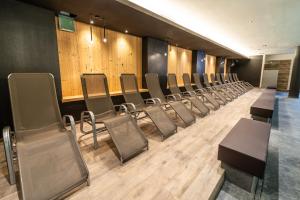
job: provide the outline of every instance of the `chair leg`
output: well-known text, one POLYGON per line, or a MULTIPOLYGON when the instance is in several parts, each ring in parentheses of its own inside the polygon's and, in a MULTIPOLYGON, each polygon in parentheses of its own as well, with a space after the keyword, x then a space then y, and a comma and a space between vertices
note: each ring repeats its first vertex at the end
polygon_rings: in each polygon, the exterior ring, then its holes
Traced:
POLYGON ((9 183, 12 185, 16 183, 15 173, 14 169, 13 160, 13 154, 11 138, 10 129, 9 127, 5 127, 3 130, 3 136, 5 152, 6 160, 8 169, 9 177, 9 183))
POLYGON ((99 146, 97 139, 97 133, 96 126, 94 123, 92 126, 93 131, 92 129, 93 133, 93 137, 94 145, 94 149, 97 149, 99 146))

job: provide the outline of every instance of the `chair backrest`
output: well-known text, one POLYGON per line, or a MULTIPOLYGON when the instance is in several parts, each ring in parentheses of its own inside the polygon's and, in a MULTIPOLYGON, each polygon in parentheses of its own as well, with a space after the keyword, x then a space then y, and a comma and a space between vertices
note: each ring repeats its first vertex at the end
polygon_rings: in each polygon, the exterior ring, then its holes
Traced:
POLYGON ((121 74, 120 79, 122 91, 122 93, 126 102, 128 103, 132 103, 136 106, 145 106, 144 101, 138 89, 137 79, 135 74, 121 74))
POLYGON ((239 79, 236 72, 235 74, 234 72, 234 77, 236 81, 239 81, 239 79))
POLYGON ((224 83, 226 83, 225 74, 222 73, 221 76, 223 84, 224 83))
POLYGON ((11 105, 13 117, 14 127, 17 134, 27 131, 48 128, 54 125, 56 126, 58 125, 62 127, 62 120, 61 115, 58 104, 55 84, 53 75, 48 73, 13 73, 8 76, 8 81, 10 96, 11 105))
POLYGON ((229 79, 231 82, 235 82, 235 80, 233 78, 232 73, 228 73, 229 77, 229 79))
POLYGON ((220 73, 216 73, 216 77, 218 84, 222 84, 221 76, 220 73))
POLYGON ((203 87, 203 86, 200 79, 200 75, 197 73, 193 73, 194 80, 195 84, 198 89, 202 89, 203 87))
POLYGON ((237 82, 236 75, 234 72, 232 75, 233 80, 236 82, 237 82))
POLYGON ((215 74, 211 73, 210 75, 211 79, 211 81, 214 86, 217 85, 215 81, 215 74))
POLYGON ((225 80, 228 82, 230 82, 228 73, 227 72, 224 76, 225 80))
POLYGON ((184 73, 182 77, 183 78, 184 86, 187 91, 194 91, 194 90, 191 84, 190 75, 188 73, 184 73))
POLYGON ((172 94, 180 94, 181 92, 177 84, 177 79, 175 74, 168 74, 168 85, 170 90, 172 94))
POLYGON ((92 112, 96 115, 102 114, 110 112, 115 112, 113 107, 113 103, 109 93, 107 78, 106 78, 105 74, 97 73, 99 74, 96 73, 92 74, 82 74, 81 77, 81 81, 83 94, 87 109, 92 112))
POLYGON ((145 76, 147 87, 148 91, 152 98, 158 98, 163 102, 167 101, 166 100, 165 95, 164 95, 160 86, 158 74, 156 73, 146 73, 145 76))
POLYGON ((206 87, 210 87, 210 84, 208 79, 208 75, 205 73, 203 73, 203 77, 204 85, 205 83, 206 87))

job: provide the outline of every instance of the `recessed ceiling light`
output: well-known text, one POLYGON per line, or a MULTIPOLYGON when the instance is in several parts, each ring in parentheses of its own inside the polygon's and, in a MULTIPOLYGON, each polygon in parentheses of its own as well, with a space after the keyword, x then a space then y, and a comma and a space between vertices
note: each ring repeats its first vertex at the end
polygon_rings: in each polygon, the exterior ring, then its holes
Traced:
POLYGON ((126 28, 125 33, 128 33, 128 30, 126 28))
POLYGON ((90 24, 94 24, 94 20, 92 18, 90 21, 90 24))
POLYGON ((167 56, 167 53, 165 51, 164 56, 167 56))

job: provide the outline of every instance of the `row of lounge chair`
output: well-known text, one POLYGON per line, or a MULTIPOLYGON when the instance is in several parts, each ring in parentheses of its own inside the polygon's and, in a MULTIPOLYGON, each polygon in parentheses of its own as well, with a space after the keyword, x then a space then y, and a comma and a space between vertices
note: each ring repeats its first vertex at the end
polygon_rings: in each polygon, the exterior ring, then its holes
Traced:
MULTIPOLYGON (((17 158, 21 189, 22 199, 51 199, 62 198, 77 189, 82 185, 89 185, 89 172, 81 153, 77 141, 75 122, 72 116, 67 115, 62 117, 59 109, 54 81, 54 77, 50 74, 40 73, 15 73, 10 75, 8 79, 14 128, 12 132, 9 127, 4 128, 3 133, 4 144, 9 174, 9 180, 12 185, 16 182, 13 160, 17 158), (66 127, 69 122, 70 128, 66 127)), ((122 74, 120 78, 122 93, 126 102, 120 105, 114 105, 110 96, 107 79, 104 74, 83 74, 81 78, 83 94, 87 109, 81 113, 80 129, 83 134, 93 133, 93 142, 94 148, 98 148, 97 135, 105 131, 109 133, 116 147, 121 163, 148 149, 148 141, 136 121, 146 117, 150 119, 157 128, 162 140, 177 132, 177 125, 167 111, 172 110, 175 114, 175 118, 179 117, 185 126, 191 125, 196 119, 191 109, 195 109, 200 116, 206 116, 212 110, 216 110, 252 87, 249 83, 238 80, 236 74, 229 74, 227 79, 217 74, 217 80, 211 75, 212 84, 208 83, 208 75, 203 75, 205 87, 202 86, 199 74, 193 74, 195 90, 187 73, 183 75, 185 91, 183 93, 178 86, 175 74, 168 74, 168 84, 171 94, 165 95, 162 91, 157 74, 150 73, 145 75, 148 90, 151 98, 143 99, 139 91, 136 76, 132 74, 122 74), (190 110, 186 105, 192 106, 190 110)))

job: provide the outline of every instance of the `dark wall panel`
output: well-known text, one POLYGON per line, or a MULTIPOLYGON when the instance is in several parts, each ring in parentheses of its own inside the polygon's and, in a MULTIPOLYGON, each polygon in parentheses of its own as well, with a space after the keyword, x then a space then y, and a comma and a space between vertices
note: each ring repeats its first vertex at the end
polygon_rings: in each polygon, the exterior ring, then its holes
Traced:
POLYGON ((230 71, 233 73, 237 73, 239 77, 239 79, 244 80, 250 83, 254 86, 259 86, 260 82, 261 71, 262 65, 263 56, 252 56, 254 57, 250 57, 250 59, 246 60, 241 60, 235 61, 235 64, 231 66, 230 71))
POLYGON ((167 76, 168 62, 168 58, 167 54, 164 53, 168 53, 168 43, 164 41, 158 40, 153 38, 145 37, 147 38, 143 38, 142 47, 142 66, 143 64, 142 72, 143 88, 148 88, 146 87, 145 74, 148 73, 157 73, 159 76, 160 82, 162 89, 166 89, 167 87, 167 76))
POLYGON ((296 55, 294 61, 292 73, 290 84, 289 98, 290 97, 295 98, 299 98, 300 80, 300 47, 298 46, 296 51, 296 55))
POLYGON ((225 58, 221 57, 217 57, 216 60, 216 73, 224 73, 225 62, 225 58))
POLYGON ((1 127, 11 124, 10 108, 7 83, 7 76, 13 72, 46 72, 51 73, 55 76, 58 98, 61 99, 61 92, 59 66, 57 48, 54 13, 50 11, 13 0, 2 0, 0 8, 0 71, 0 86, 1 90, 0 95, 0 121, 1 127))
MULTIPOLYGON (((202 50, 197 50, 199 51, 194 50, 192 53, 192 73, 197 73, 201 75, 202 77, 202 75, 205 71, 205 59, 206 53, 202 50)), ((192 82, 194 81, 192 75, 192 82)))

